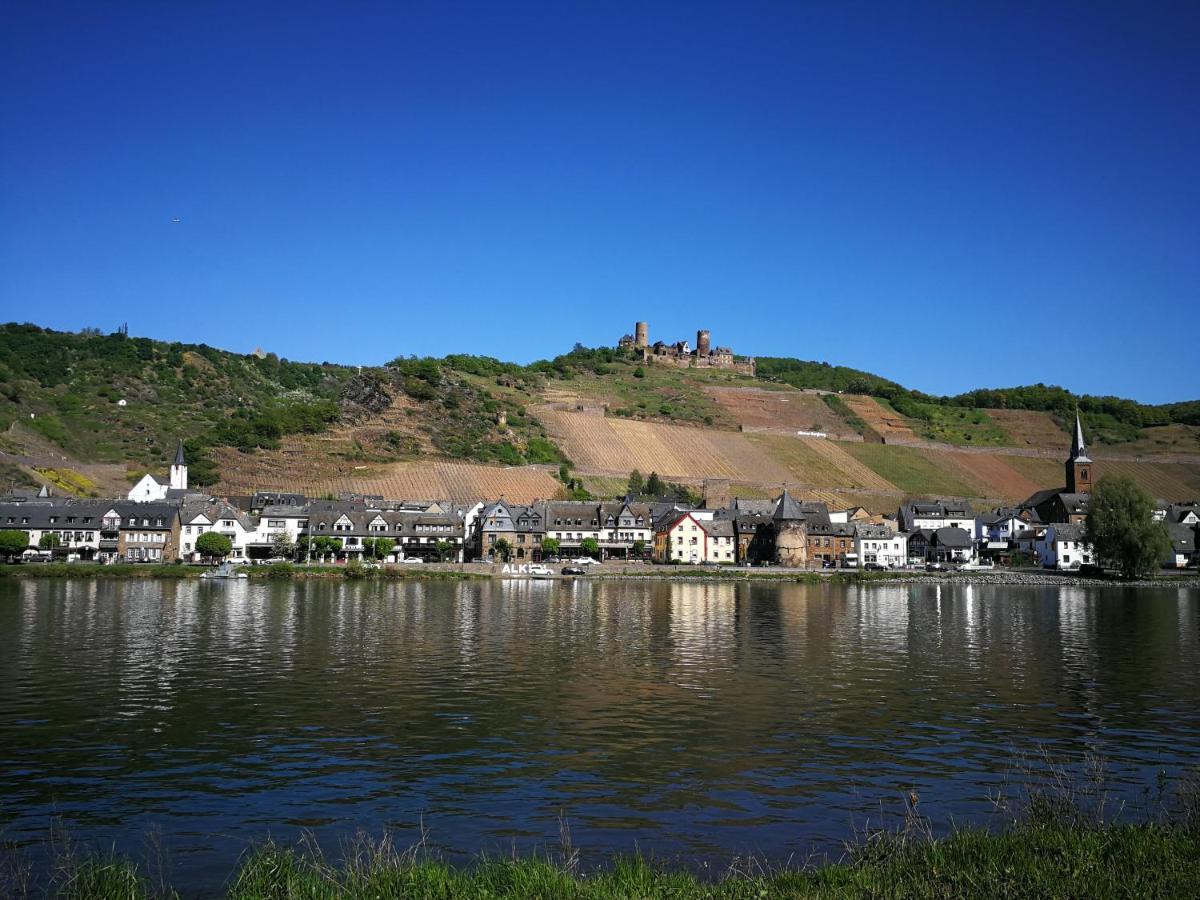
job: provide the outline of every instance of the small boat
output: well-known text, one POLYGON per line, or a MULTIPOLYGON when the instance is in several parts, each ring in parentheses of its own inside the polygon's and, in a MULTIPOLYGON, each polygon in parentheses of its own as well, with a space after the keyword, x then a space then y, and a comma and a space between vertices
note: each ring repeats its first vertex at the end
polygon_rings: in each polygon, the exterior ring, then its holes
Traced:
POLYGON ((247 574, 236 571, 234 565, 229 562, 223 562, 215 568, 204 572, 200 577, 207 579, 244 579, 248 578, 247 574))

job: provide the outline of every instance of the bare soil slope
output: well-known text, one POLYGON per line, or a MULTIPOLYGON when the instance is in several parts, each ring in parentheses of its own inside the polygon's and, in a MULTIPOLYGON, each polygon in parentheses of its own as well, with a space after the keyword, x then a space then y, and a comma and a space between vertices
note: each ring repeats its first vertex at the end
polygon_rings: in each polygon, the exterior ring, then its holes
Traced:
POLYGON ((726 414, 731 421, 747 429, 775 429, 791 431, 817 431, 851 440, 857 437, 853 429, 823 401, 819 393, 794 390, 766 390, 758 388, 739 388, 711 386, 705 389, 726 414))

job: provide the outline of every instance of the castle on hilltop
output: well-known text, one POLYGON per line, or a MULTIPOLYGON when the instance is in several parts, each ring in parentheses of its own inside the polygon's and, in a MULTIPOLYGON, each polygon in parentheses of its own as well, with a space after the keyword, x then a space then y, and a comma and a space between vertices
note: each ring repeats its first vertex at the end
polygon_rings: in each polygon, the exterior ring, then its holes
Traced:
POLYGON ((643 362, 673 365, 682 368, 702 367, 726 370, 754 377, 756 373, 756 364, 753 357, 738 361, 729 347, 712 347, 710 331, 706 329, 698 330, 694 350, 686 340, 667 343, 659 340, 650 345, 648 338, 648 322, 640 321, 635 324, 635 333, 622 336, 618 342, 618 347, 640 352, 643 362))

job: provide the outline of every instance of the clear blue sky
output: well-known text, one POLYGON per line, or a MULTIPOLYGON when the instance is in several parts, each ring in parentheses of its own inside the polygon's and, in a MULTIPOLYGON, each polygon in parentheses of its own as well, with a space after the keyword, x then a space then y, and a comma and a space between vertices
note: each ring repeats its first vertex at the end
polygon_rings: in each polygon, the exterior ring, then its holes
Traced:
POLYGON ((402 354, 482 353, 525 362, 584 344, 610 344, 644 317, 654 338, 692 337, 699 326, 739 352, 823 360, 868 369, 932 393, 1041 381, 1155 402, 1200 397, 1196 328, 1200 280, 1200 8, 1198 3, 682 4, 95 2, 11 1, 0 11, 0 317, 65 329, 130 323, 131 333, 248 351, 259 345, 289 358, 375 364, 402 354))

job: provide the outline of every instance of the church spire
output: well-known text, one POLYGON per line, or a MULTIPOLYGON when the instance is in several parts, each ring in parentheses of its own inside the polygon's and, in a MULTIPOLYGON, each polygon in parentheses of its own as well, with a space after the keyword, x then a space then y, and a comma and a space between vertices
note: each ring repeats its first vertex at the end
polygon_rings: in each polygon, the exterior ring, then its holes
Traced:
POLYGON ((1075 430, 1070 455, 1065 464, 1066 476, 1066 492, 1071 493, 1090 493, 1093 481, 1092 474, 1093 463, 1087 454, 1087 450, 1083 434, 1081 420, 1077 409, 1075 430))
POLYGON ((178 443, 177 450, 173 464, 176 466, 182 466, 186 464, 185 461, 183 443, 181 438, 178 443))
POLYGON ((1072 460, 1083 462, 1091 462, 1087 455, 1087 450, 1083 434, 1080 416, 1077 409, 1076 422, 1070 458, 1072 460))

